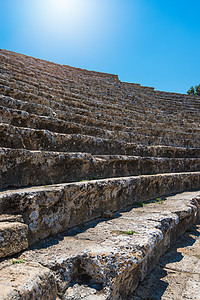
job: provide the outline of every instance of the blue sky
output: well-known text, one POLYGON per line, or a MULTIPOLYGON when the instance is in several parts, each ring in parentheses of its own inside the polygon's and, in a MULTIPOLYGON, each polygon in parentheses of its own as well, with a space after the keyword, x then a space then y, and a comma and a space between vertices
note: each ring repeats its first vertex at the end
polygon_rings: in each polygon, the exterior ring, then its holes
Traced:
POLYGON ((0 0, 0 48, 13 51, 59 63, 87 69, 117 74, 120 80, 154 87, 158 90, 161 90, 184 93, 193 85, 200 83, 200 0, 187 1, 171 0, 0 0))

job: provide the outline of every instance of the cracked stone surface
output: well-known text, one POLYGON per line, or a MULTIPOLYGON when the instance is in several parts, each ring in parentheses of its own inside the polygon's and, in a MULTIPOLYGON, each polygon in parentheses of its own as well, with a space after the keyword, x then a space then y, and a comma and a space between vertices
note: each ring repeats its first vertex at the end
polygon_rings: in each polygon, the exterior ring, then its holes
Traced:
POLYGON ((0 222, 0 258, 18 253, 23 250, 28 248, 28 226, 25 224, 17 222, 12 222, 3 221, 5 222, 0 222))
POLYGON ((31 249, 26 251, 21 254, 18 259, 22 259, 27 262, 35 262, 52 271, 57 284, 59 297, 62 299, 73 299, 74 295, 80 295, 81 299, 90 299, 95 296, 98 299, 123 299, 135 289, 139 281, 143 279, 152 269, 173 241, 190 226, 194 223, 197 217, 198 203, 191 199, 199 194, 199 192, 189 192, 168 197, 162 202, 151 203, 141 207, 137 207, 115 214, 113 219, 101 219, 87 223, 39 243, 31 249))
POLYGON ((4 214, 7 213, 22 214, 25 222, 29 227, 28 237, 29 245, 47 237, 58 233, 83 223, 101 217, 105 211, 115 212, 132 205, 139 201, 145 201, 173 193, 189 190, 198 189, 200 185, 200 172, 186 172, 184 173, 175 173, 152 175, 145 175, 129 177, 114 178, 54 185, 9 190, 0 192, 0 212, 4 214))
POLYGON ((108 178, 115 177, 121 177, 145 174, 168 173, 172 172, 196 171, 200 170, 200 158, 167 158, 145 157, 136 156, 114 155, 99 155, 97 156, 86 153, 35 151, 31 151, 24 149, 0 148, 0 159, 1 163, 0 176, 0 189, 24 186, 45 185, 92 179, 108 178))
POLYGON ((179 240, 172 245, 168 251, 160 260, 157 267, 152 272, 138 287, 133 293, 133 294, 127 297, 127 300, 145 300, 150 299, 155 300, 159 299, 166 300, 170 299, 177 300, 189 299, 196 300, 200 300, 200 224, 189 229, 179 240))
POLYGON ((57 292, 56 284, 52 273, 49 269, 44 267, 37 263, 33 262, 25 262, 13 263, 14 260, 10 260, 5 263, 1 263, 0 270, 0 299, 4 299, 8 300, 15 299, 13 300, 22 299, 28 299, 33 300, 37 299, 46 300, 55 299, 57 292))

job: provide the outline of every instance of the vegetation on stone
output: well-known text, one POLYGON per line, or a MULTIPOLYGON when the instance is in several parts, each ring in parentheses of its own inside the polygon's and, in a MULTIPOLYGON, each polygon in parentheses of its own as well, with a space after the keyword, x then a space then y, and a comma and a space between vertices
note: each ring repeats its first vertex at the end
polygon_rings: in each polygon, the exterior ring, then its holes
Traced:
POLYGON ((22 259, 13 259, 12 262, 12 264, 19 264, 24 263, 26 262, 22 259))

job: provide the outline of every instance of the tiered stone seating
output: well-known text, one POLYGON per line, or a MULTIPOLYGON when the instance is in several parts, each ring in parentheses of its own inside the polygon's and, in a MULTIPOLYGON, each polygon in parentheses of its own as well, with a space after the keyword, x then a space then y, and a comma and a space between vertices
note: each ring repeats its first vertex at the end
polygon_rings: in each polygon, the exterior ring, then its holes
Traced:
POLYGON ((10 275, 8 279, 2 279, 0 285, 9 286, 0 295, 0 299, 56 299, 119 299, 123 299, 134 290, 138 283, 152 268, 171 242, 199 219, 200 161, 200 97, 154 91, 154 88, 145 87, 135 84, 121 82, 116 75, 95 72, 64 66, 0 49, 0 227, 0 278, 4 278, 6 267, 10 275), (145 202, 152 201, 164 203, 158 210, 158 204, 149 204, 143 208, 145 202), (172 193, 184 193, 174 198, 163 198, 172 193), (17 271, 22 277, 23 287, 16 280, 17 271), (23 263, 28 277, 24 277, 20 263, 23 263), (130 208, 124 215, 118 211, 130 208), (62 236, 50 237, 69 230, 62 236), (27 285, 30 280, 35 281, 32 286, 27 285), (132 236, 139 235, 134 242, 132 236), (14 261, 12 255, 19 255, 14 261), (193 189, 198 191, 185 194, 193 189), (143 210, 132 207, 141 206, 143 210), (43 257, 49 257, 48 263, 43 257))

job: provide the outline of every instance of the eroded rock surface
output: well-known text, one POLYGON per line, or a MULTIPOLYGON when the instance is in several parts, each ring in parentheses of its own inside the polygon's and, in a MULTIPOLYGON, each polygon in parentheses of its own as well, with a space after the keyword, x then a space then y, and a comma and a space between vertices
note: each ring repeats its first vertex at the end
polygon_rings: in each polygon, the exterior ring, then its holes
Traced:
POLYGON ((6 218, 7 220, 2 221, 1 219, 0 222, 0 258, 12 255, 28 248, 28 225, 19 222, 13 221, 11 217, 10 218, 6 218))
POLYGON ((116 211, 130 206, 139 201, 147 201, 167 194, 181 192, 188 190, 197 189, 200 185, 200 172, 190 172, 188 173, 181 173, 137 176, 133 177, 115 178, 72 183, 13 190, 0 192, 0 212, 4 213, 22 214, 25 224, 29 225, 29 230, 28 234, 29 244, 32 244, 51 235, 61 232, 69 228, 102 216, 105 211, 116 212, 116 211))
POLYGON ((57 293, 57 289, 55 279, 52 272, 48 269, 37 263, 33 262, 26 262, 22 260, 10 260, 5 263, 2 263, 0 269, 0 299, 4 300, 19 299, 28 299, 33 300, 37 299, 46 300, 51 300, 56 299, 57 293))
POLYGON ((142 207, 137 207, 116 213, 113 219, 101 219, 87 223, 39 243, 29 250, 24 252, 17 259, 29 262, 37 263, 51 271, 57 284, 58 294, 61 299, 74 299, 75 295, 80 295, 81 299, 108 299, 125 299, 137 286, 138 282, 144 279, 147 274, 151 271, 158 261, 160 257, 181 234, 194 223, 199 220, 199 199, 197 196, 199 192, 190 192, 164 198, 163 201, 157 200, 142 207))
POLYGON ((200 300, 200 237, 200 224, 189 229, 168 251, 160 260, 157 267, 152 272, 138 287, 133 294, 127 297, 127 300, 136 300, 159 299, 165 300, 170 299, 178 300, 189 299, 193 299, 200 300))

